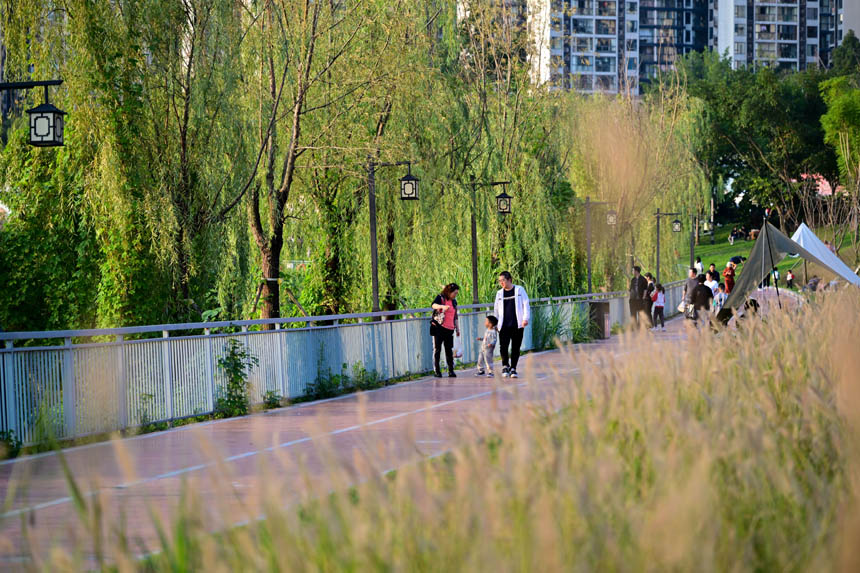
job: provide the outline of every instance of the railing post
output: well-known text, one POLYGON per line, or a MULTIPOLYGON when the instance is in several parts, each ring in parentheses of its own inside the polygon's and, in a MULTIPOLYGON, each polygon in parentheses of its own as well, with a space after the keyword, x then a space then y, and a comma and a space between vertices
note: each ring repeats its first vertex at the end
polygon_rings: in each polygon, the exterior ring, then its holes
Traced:
POLYGON ((173 393, 172 382, 172 364, 170 348, 169 331, 163 329, 162 333, 163 381, 165 398, 166 412, 166 419, 169 421, 173 419, 174 415, 173 393))
POLYGON ((64 337, 63 367, 62 372, 62 385, 63 405, 65 436, 70 438, 75 436, 76 418, 75 397, 76 399, 74 368, 72 344, 72 337, 64 337))
POLYGON ((205 372, 207 387, 207 403, 209 412, 214 412, 215 408, 215 390, 214 367, 214 355, 212 346, 211 329, 204 327, 206 360, 205 372))
POLYGON ((6 423, 7 429, 14 431, 17 438, 23 441, 24 438, 18 428, 17 396, 17 386, 15 374, 14 349, 14 345, 12 340, 6 340, 5 347, 9 351, 3 354, 3 362, 5 385, 6 423))
POLYGON ((118 422, 120 429, 125 429, 128 425, 128 408, 127 397, 128 395, 124 335, 117 335, 116 339, 118 351, 118 393, 117 391, 118 422))
POLYGON ((277 382, 281 398, 288 398, 285 382, 286 378, 283 371, 283 366, 284 362, 283 357, 283 348, 282 339, 286 337, 282 332, 280 322, 276 326, 276 356, 277 382))

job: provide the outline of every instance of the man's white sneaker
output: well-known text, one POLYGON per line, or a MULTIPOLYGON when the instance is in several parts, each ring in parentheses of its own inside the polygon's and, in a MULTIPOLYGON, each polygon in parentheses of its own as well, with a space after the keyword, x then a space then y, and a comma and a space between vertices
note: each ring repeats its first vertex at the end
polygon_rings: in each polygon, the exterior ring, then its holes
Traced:
POLYGON ((502 377, 505 378, 509 377, 510 373, 510 369, 507 367, 503 367, 502 372, 502 377))
POLYGON ((510 377, 513 378, 518 378, 517 370, 512 368, 509 373, 510 377))

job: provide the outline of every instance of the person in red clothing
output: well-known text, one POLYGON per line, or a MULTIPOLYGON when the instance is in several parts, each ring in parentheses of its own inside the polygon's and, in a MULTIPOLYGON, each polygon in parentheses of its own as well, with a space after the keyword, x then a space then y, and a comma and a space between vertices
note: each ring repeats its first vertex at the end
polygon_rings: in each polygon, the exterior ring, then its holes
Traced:
POLYGON ((730 294, 734 286, 735 280, 735 265, 730 260, 727 264, 722 274, 723 274, 726 289, 726 293, 730 294))

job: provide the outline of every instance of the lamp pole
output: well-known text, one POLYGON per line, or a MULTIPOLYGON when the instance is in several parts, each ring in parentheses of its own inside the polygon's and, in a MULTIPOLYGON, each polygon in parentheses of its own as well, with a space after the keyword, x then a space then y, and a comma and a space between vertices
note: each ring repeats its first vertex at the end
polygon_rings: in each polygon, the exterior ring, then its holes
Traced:
POLYGON ((477 189, 480 187, 493 187, 499 185, 506 185, 512 183, 509 181, 477 182, 472 178, 470 182, 471 192, 471 235, 472 291, 473 304, 479 304, 478 285, 478 271, 477 267, 478 263, 477 230, 476 216, 477 202, 477 189))
POLYGON ((392 162, 388 163, 384 162, 374 162, 368 154, 367 172, 368 184, 369 223, 372 279, 372 312, 380 312, 379 297, 378 266, 377 230, 377 218, 375 184, 375 176, 376 168, 381 167, 401 166, 406 165, 411 167, 411 161, 392 162))
POLYGON ((695 262, 695 258, 694 254, 695 250, 695 215, 691 214, 690 219, 690 269, 694 266, 695 262))

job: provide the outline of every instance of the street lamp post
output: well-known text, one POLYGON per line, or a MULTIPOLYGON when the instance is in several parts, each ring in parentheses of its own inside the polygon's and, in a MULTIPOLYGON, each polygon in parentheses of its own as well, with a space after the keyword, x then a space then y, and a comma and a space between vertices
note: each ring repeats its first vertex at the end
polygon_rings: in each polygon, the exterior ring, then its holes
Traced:
POLYGON ((29 141, 31 145, 39 147, 54 147, 63 145, 64 127, 64 117, 67 113, 50 104, 49 99, 49 86, 60 86, 64 80, 49 80, 45 81, 32 81, 0 83, 0 91, 15 90, 27 90, 39 87, 44 87, 44 103, 26 111, 29 115, 29 141))
POLYGON ((367 170, 368 178, 368 197, 372 277, 372 312, 380 312, 379 297, 378 267, 377 230, 376 196, 375 191, 375 173, 377 167, 407 166, 407 175, 401 178, 400 200, 418 200, 419 180, 411 174, 411 161, 391 162, 392 163, 375 162, 368 156, 367 170))
MULTIPOLYGON (((661 217, 676 216, 680 213, 670 212, 661 212, 660 208, 658 208, 655 214, 656 220, 656 231, 657 235, 656 248, 656 282, 660 283, 660 240, 661 236, 660 232, 661 226, 661 217)), ((676 219, 673 221, 672 228, 673 232, 681 232, 681 222, 676 219)))
POLYGON ((478 259, 476 210, 477 208, 476 199, 477 189, 481 187, 494 187, 499 185, 503 185, 503 192, 496 196, 497 208, 498 213, 502 215, 510 214, 511 210, 511 201, 512 197, 507 194, 505 190, 505 186, 511 183, 510 181, 476 182, 473 178, 471 181, 471 223, 472 261, 472 284, 473 304, 479 304, 478 287, 478 271, 477 267, 478 259))
POLYGON ((695 214, 691 214, 690 217, 690 268, 694 267, 695 262, 695 258, 694 254, 695 250, 695 214))
MULTIPOLYGON (((585 198, 586 238, 587 264, 587 291, 590 295, 592 291, 592 273, 591 250, 591 205, 606 205, 610 203, 606 202, 592 202, 588 196, 585 198)), ((607 217, 606 221, 607 225, 614 227, 617 223, 617 213, 613 210, 607 211, 607 217)))

